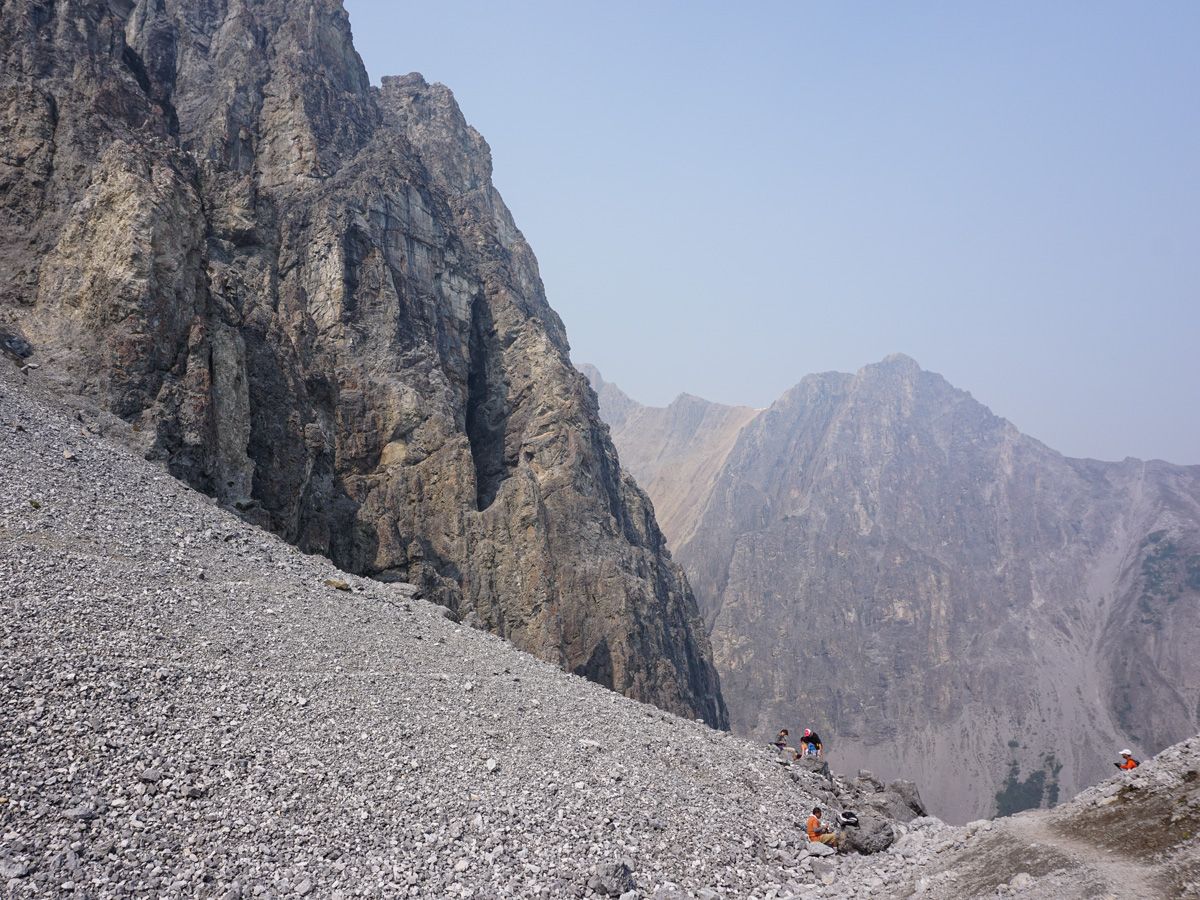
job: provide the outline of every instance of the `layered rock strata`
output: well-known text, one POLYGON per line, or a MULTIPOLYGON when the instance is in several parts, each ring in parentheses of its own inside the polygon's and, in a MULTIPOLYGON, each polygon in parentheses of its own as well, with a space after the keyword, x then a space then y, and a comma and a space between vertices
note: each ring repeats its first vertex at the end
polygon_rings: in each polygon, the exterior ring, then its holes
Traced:
POLYGON ((491 183, 488 145, 464 120, 449 91, 412 75, 372 88, 352 44, 347 14, 336 0, 112 0, 4 0, 0 10, 0 320, 6 348, 67 392, 91 397, 131 426, 145 451, 181 478, 308 551, 324 553, 349 571, 411 582, 454 613, 564 667, 624 693, 722 726, 726 720, 710 650, 685 579, 669 558, 646 496, 621 471, 585 381, 571 368, 563 325, 546 301, 532 252, 491 183))

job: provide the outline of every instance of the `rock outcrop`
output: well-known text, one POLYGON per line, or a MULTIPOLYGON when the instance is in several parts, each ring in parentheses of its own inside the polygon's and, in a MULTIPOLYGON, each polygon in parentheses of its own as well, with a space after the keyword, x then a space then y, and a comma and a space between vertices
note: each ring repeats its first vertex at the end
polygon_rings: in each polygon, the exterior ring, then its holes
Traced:
POLYGON ((707 640, 686 581, 667 554, 649 502, 620 468, 586 383, 570 366, 564 326, 546 302, 534 257, 491 183, 488 145, 464 120, 449 91, 411 74, 373 89, 352 45, 347 15, 336 0, 111 0, 6 0, 0 7, 0 324, 6 346, 64 391, 92 398, 127 424, 145 452, 183 479, 307 551, 325 553, 347 571, 414 583, 457 616, 629 696, 724 726, 726 718, 707 640))
MULTIPOLYGON (((896 356, 856 373, 811 375, 739 430, 693 521, 672 521, 668 536, 702 603, 735 730, 767 739, 781 726, 816 725, 840 769, 866 768, 921 783, 931 811, 952 821, 1055 803, 1104 775, 1121 745, 1150 754, 1200 729, 1200 468, 1129 459, 1118 463, 1068 459, 1037 442, 908 358, 896 356)), ((622 457, 659 505, 654 471, 637 468, 664 442, 660 429, 630 430, 638 412, 625 409, 621 426, 612 430, 622 457)))

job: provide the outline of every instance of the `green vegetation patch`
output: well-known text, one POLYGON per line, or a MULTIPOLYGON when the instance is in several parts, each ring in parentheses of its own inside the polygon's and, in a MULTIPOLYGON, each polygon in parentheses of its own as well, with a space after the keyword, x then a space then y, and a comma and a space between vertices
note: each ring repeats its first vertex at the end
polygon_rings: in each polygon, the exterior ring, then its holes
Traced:
POLYGON ((1015 760, 1011 762, 1006 780, 995 794, 997 816, 1007 816, 1024 810, 1055 805, 1059 798, 1059 788, 1058 781, 1062 766, 1053 753, 1047 753, 1042 756, 1042 767, 1030 773, 1026 778, 1022 779, 1019 763, 1015 760))
POLYGON ((1184 553, 1178 543, 1167 538, 1165 531, 1156 531, 1149 535, 1141 546, 1146 552, 1141 564, 1142 593, 1139 599, 1139 606, 1143 613, 1153 615, 1153 600, 1162 600, 1173 603, 1179 599, 1184 591, 1200 592, 1200 555, 1184 553))

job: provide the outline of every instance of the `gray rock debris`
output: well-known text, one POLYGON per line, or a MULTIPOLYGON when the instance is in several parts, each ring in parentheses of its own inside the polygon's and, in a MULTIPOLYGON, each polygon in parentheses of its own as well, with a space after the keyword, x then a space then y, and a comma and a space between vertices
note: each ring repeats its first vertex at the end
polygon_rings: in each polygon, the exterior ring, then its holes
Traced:
POLYGON ((632 868, 630 862, 625 860, 601 864, 596 873, 588 882, 588 888, 600 895, 615 897, 623 896, 635 887, 632 868))
POLYGON ((814 883, 797 814, 819 798, 756 745, 615 694, 516 650, 496 636, 448 621, 407 587, 352 576, 251 526, 105 437, 86 433, 11 368, 0 367, 0 678, 0 895, 17 898, 58 896, 69 881, 88 896, 334 897, 653 896, 787 897, 814 883), (69 434, 79 460, 63 461, 60 449, 69 434), (328 588, 325 579, 344 579, 350 591, 328 588))
POLYGON ((915 896, 944 900, 998 896, 1028 900, 1081 900, 1092 897, 1176 898, 1200 896, 1200 739, 1199 735, 1165 750, 1130 773, 1123 773, 1082 792, 1074 800, 1051 811, 1030 812, 991 821, 980 820, 955 829, 929 816, 892 824, 900 839, 883 854, 841 857, 834 883, 807 890, 803 896, 817 898, 915 896))

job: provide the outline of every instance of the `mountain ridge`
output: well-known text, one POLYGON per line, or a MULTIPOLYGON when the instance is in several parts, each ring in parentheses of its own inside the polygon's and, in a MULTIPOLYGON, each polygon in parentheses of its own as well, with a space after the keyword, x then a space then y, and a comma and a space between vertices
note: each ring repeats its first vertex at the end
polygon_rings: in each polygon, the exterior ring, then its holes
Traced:
POLYGON ((580 369, 592 385, 617 442, 622 434, 654 431, 658 436, 652 453, 641 454, 637 445, 626 444, 623 454, 623 465, 637 474, 638 483, 656 497, 655 514, 664 531, 679 539, 686 522, 695 520, 708 489, 732 447, 738 431, 758 413, 751 408, 716 404, 683 392, 663 408, 643 407, 624 394, 616 385, 605 382, 596 367, 584 364, 580 369))
MULTIPOLYGON (((1070 795, 1099 776, 1116 743, 1153 752, 1198 728, 1193 652, 1200 644, 1190 565, 1200 566, 1200 467, 1137 461, 1113 463, 1065 458, 906 356, 896 354, 856 372, 808 375, 738 431, 692 522, 664 520, 672 553, 689 574, 712 638, 735 730, 762 738, 804 716, 837 748, 839 764, 892 774, 904 770, 924 785, 931 810, 962 822, 1034 798, 1033 806, 1070 795)), ((659 506, 673 502, 638 469, 663 440, 655 428, 630 429, 646 407, 612 431, 623 461, 659 506)))

